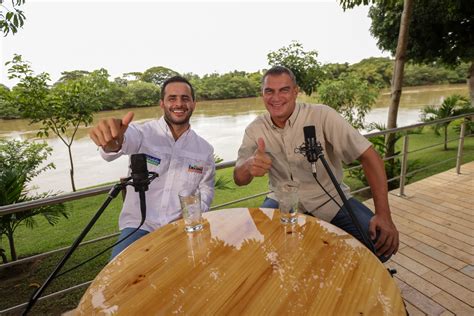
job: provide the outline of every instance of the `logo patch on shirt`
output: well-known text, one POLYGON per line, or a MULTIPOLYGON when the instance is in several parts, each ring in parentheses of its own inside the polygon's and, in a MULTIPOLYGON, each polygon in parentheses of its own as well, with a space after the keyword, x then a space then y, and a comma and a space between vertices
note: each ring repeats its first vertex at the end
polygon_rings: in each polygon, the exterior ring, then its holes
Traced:
POLYGON ((146 155, 147 164, 148 163, 152 165, 158 166, 160 164, 161 160, 160 158, 159 160, 159 158, 148 155, 146 155))
POLYGON ((192 172, 200 174, 202 174, 203 170, 203 166, 196 165, 192 165, 190 164, 188 168, 188 172, 192 172))

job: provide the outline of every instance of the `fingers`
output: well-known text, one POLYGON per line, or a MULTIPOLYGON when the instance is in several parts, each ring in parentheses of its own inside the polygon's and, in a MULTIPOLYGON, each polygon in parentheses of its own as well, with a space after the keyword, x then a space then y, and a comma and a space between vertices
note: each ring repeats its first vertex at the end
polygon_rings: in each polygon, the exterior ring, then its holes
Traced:
POLYGON ((374 218, 372 218, 369 223, 369 232, 370 238, 371 240, 375 240, 376 238, 376 222, 372 219, 374 218))
POLYGON ((263 139, 263 138, 259 137, 261 138, 258 138, 257 143, 257 151, 261 153, 265 153, 265 143, 263 139))
POLYGON ((128 112, 122 119, 122 125, 128 127, 128 126, 133 119, 134 115, 134 113, 132 112, 128 112))
POLYGON ((270 156, 265 152, 265 144, 264 139, 260 137, 257 141, 257 148, 253 156, 250 160, 249 169, 251 176, 262 176, 266 174, 270 170, 272 163, 270 156))
POLYGON ((377 241, 374 246, 375 246, 377 256, 383 255, 383 256, 387 257, 394 254, 398 251, 399 243, 399 234, 396 228, 393 224, 377 225, 376 222, 371 220, 369 227, 369 233, 372 240, 373 238, 373 232, 379 232, 379 235, 377 237, 377 241))
POLYGON ((100 120, 98 124, 89 131, 89 135, 96 145, 101 146, 107 151, 116 151, 120 149, 123 141, 123 136, 129 124, 133 118, 133 112, 129 112, 124 116, 123 120, 119 119, 111 118, 100 120), (122 125, 124 121, 127 125, 122 125))

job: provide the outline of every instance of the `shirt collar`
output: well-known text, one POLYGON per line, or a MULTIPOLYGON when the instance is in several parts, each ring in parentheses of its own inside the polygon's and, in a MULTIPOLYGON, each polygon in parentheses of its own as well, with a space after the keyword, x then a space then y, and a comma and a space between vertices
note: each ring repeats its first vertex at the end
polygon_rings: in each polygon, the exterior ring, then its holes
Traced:
MULTIPOLYGON (((171 130, 164 118, 164 116, 162 116, 158 121, 158 125, 159 125, 161 129, 163 129, 168 137, 169 137, 174 141, 175 141, 171 130)), ((176 142, 183 138, 184 139, 191 131, 191 125, 179 138, 176 142)))

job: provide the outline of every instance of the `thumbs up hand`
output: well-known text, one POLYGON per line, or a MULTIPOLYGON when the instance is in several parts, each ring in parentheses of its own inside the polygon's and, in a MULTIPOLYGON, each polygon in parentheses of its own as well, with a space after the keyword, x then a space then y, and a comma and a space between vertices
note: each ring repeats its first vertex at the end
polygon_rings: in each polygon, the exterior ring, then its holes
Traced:
POLYGON ((257 148, 253 156, 249 158, 248 163, 249 172, 251 176, 255 176, 260 177, 265 175, 269 171, 271 167, 272 161, 269 155, 265 151, 265 143, 263 138, 258 138, 257 143, 257 148))
POLYGON ((89 135, 96 145, 101 146, 105 152, 116 152, 120 150, 122 146, 124 138, 124 135, 131 121, 133 120, 134 114, 133 112, 129 112, 121 119, 113 118, 101 119, 98 124, 89 130, 89 135))

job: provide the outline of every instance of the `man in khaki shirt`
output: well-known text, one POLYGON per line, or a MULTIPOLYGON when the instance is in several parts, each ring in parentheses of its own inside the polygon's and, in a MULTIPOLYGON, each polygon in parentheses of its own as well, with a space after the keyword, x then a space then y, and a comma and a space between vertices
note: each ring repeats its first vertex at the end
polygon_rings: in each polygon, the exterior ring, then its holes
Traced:
MULTIPOLYGON (((301 210, 337 226, 351 234, 362 242, 362 238, 350 218, 346 210, 340 208, 343 204, 326 171, 320 162, 316 163, 318 180, 333 199, 324 192, 313 177, 310 163, 300 154, 295 153, 295 148, 300 146, 304 141, 303 126, 314 125, 316 129, 316 136, 321 145, 329 165, 344 192, 362 227, 375 242, 376 253, 380 260, 385 261, 398 250, 399 242, 398 232, 391 218, 388 202, 386 176, 383 162, 375 150, 371 147, 371 143, 349 124, 333 109, 324 105, 296 104, 298 89, 293 73, 285 67, 275 66, 266 72, 263 78, 263 100, 268 112, 256 118, 246 129, 234 172, 234 180, 237 185, 245 185, 251 182, 253 178, 263 176, 268 172, 270 190, 274 191, 280 182, 295 181, 299 183, 299 197, 301 210), (359 159, 371 188, 376 210, 375 216, 367 207, 350 196, 349 189, 343 182, 342 162, 349 163, 359 159)), ((276 198, 272 192, 265 200, 262 207, 279 208, 276 198)))

